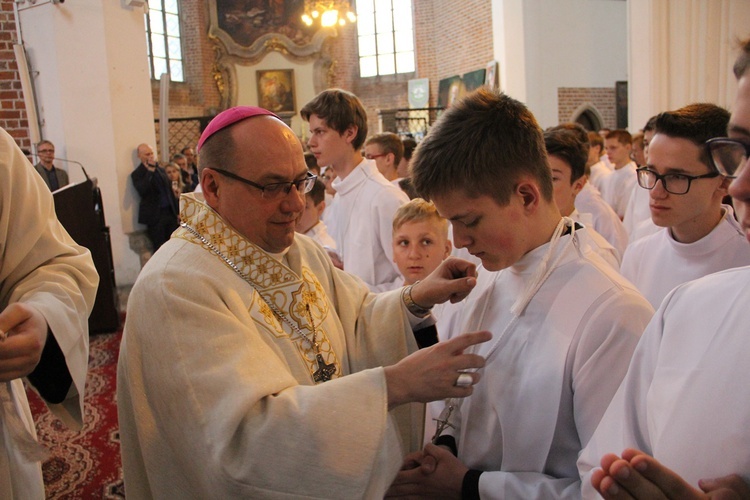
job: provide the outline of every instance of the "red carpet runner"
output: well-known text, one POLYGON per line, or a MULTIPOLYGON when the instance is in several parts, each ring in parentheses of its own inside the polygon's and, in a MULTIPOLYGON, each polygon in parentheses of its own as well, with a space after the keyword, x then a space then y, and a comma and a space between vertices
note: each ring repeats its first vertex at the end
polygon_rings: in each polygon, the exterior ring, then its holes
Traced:
POLYGON ((29 390, 28 395, 40 442, 50 450, 50 458, 42 464, 47 499, 124 499, 116 403, 116 370, 121 334, 117 333, 90 336, 90 357, 84 404, 84 422, 81 432, 71 431, 49 412, 37 394, 29 390))

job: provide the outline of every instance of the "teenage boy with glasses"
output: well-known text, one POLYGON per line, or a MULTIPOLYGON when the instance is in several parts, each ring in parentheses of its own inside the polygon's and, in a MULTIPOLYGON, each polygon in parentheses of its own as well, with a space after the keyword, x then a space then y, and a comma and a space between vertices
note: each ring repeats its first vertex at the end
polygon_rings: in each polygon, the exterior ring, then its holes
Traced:
POLYGON ((636 285, 654 307, 658 307, 668 292, 678 285, 721 270, 750 264, 750 249, 745 242, 731 206, 721 204, 730 181, 713 167, 704 143, 708 139, 724 135, 730 115, 726 110, 712 104, 692 104, 674 111, 662 113, 656 119, 654 136, 650 143, 647 164, 636 171, 639 187, 649 190, 649 203, 652 221, 663 230, 631 243, 626 250, 621 267, 622 274, 636 285))

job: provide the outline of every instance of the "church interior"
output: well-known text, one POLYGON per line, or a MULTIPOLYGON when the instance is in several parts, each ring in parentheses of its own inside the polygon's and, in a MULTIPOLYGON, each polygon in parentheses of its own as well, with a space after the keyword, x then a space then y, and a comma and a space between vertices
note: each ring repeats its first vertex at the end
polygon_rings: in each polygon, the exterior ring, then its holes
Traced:
POLYGON ((625 129, 636 134, 654 114, 696 102, 710 102, 731 110, 738 84, 731 71, 739 40, 749 36, 750 3, 745 0, 113 0, 0 0, 0 124, 36 164, 39 158, 38 145, 43 139, 55 144, 55 166, 66 171, 73 185, 93 180, 97 189, 82 202, 92 210, 78 206, 82 200, 68 201, 71 223, 102 234, 99 269, 108 309, 91 333, 118 330, 129 292, 152 251, 145 226, 138 222, 138 196, 130 175, 139 164, 138 145, 150 144, 162 165, 186 148, 195 148, 203 129, 215 115, 235 105, 259 106, 277 113, 304 144, 311 134, 299 111, 323 89, 340 88, 356 94, 365 106, 369 133, 392 132, 421 141, 445 108, 482 85, 493 87, 526 104, 543 128, 574 121, 588 130, 625 129))

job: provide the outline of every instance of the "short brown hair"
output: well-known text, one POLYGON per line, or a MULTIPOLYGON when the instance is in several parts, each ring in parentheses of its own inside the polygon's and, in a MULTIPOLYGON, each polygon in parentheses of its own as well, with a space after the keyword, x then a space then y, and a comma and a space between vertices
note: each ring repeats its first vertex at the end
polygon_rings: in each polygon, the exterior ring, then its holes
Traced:
POLYGON ((350 92, 336 88, 325 90, 320 93, 303 107, 300 113, 304 121, 309 121, 310 116, 314 114, 326 122, 327 126, 342 134, 351 126, 357 127, 357 134, 352 144, 354 150, 359 150, 363 145, 368 133, 366 111, 357 96, 350 92))
POLYGON ((632 136, 627 130, 623 129, 618 129, 607 132, 606 139, 615 139, 622 144, 627 145, 632 145, 632 136))
POLYGON ((367 139, 365 145, 374 144, 379 146, 384 154, 392 153, 394 156, 394 164, 398 164, 403 156, 404 147, 401 139, 397 134, 390 132, 384 132, 386 133, 377 134, 367 139))
POLYGON ((602 137, 599 133, 590 130, 587 134, 590 147, 600 147, 600 154, 604 149, 604 141, 602 137))
POLYGON ((441 217, 433 204, 421 198, 414 198, 407 203, 399 207, 394 216, 392 225, 394 234, 404 223, 426 221, 430 220, 435 222, 440 229, 440 235, 447 239, 448 235, 448 222, 446 218, 441 217))
POLYGON ((537 181, 543 198, 549 202, 553 201, 553 190, 542 131, 533 115, 524 104, 502 93, 483 87, 456 102, 444 112, 418 146, 411 163, 412 178, 416 190, 423 198, 461 190, 469 197, 489 196, 502 206, 506 206, 522 175, 529 175, 537 181))

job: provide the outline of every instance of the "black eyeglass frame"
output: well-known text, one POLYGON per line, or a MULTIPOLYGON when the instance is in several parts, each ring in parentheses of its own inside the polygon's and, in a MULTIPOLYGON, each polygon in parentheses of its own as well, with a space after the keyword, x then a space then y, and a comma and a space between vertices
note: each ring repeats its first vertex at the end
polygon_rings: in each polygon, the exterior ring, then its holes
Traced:
POLYGON ((705 144, 707 149, 708 155, 711 160, 711 164, 719 174, 731 179, 737 178, 737 171, 741 169, 741 165, 731 173, 724 167, 724 165, 714 159, 714 145, 719 144, 731 144, 738 145, 744 148, 746 158, 744 163, 750 162, 750 144, 740 140, 726 137, 719 138, 708 139, 705 144))
MULTIPOLYGON (((287 182, 279 182, 262 185, 223 169, 212 167, 206 167, 225 176, 241 182, 260 190, 262 197, 266 198, 266 191, 269 187, 286 186, 281 190, 287 195, 291 192, 292 186, 296 187, 298 191, 304 194, 308 193, 313 187, 317 176, 308 171, 303 179, 287 182), (302 188, 304 185, 304 191, 302 188)), ((271 195, 275 197, 277 195, 271 195)), ((281 191, 276 192, 280 193, 281 191)))
POLYGON ((662 175, 646 167, 641 167, 636 169, 638 185, 645 189, 651 190, 655 188, 658 181, 661 181, 664 190, 671 194, 678 195, 686 194, 689 192, 692 182, 697 179, 720 177, 721 174, 717 171, 710 172, 706 174, 695 176, 684 174, 666 174, 662 175), (688 180, 687 186, 685 192, 674 192, 668 187, 668 183, 666 179, 669 177, 681 177, 688 180), (653 186, 649 187, 645 186, 641 183, 641 172, 648 172, 654 176, 655 180, 653 186))

